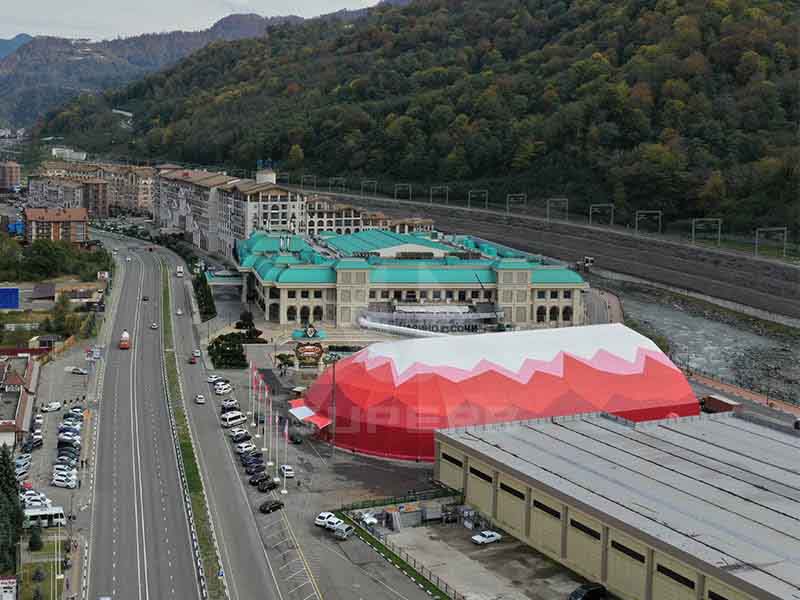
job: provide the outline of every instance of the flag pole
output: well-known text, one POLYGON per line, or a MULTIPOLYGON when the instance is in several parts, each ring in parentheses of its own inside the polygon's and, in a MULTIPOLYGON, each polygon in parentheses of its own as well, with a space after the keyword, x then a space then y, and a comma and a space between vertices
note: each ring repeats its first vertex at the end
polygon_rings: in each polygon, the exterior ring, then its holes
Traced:
POLYGON ((269 454, 268 450, 265 446, 268 441, 267 432, 267 428, 268 418, 271 418, 271 409, 270 412, 270 417, 267 417, 267 398, 269 395, 269 390, 267 385, 265 384, 263 389, 265 406, 264 407, 264 413, 265 419, 264 421, 263 432, 262 453, 266 453, 267 457, 267 466, 269 466, 269 454))
POLYGON ((259 415, 259 408, 260 404, 259 399, 261 389, 263 385, 263 380, 259 377, 254 395, 255 415, 254 419, 255 427, 255 438, 260 439, 259 427, 259 423, 258 419, 259 415))
POLYGON ((275 466, 274 476, 273 480, 277 483, 280 483, 280 478, 278 474, 278 464, 279 460, 278 451, 278 434, 279 416, 276 409, 275 414, 275 419, 274 426, 275 432, 275 451, 273 455, 274 457, 274 468, 275 466))
MULTIPOLYGON (((288 436, 289 438, 288 429, 289 421, 288 414, 284 426, 285 453, 284 465, 288 464, 288 436)), ((280 493, 283 495, 287 494, 288 492, 286 488, 286 472, 284 469, 283 476, 283 487, 280 493)))
POLYGON ((249 415, 252 415, 251 427, 255 427, 255 415, 253 409, 254 402, 253 383, 254 374, 253 373, 252 360, 249 364, 249 390, 250 410, 249 415))

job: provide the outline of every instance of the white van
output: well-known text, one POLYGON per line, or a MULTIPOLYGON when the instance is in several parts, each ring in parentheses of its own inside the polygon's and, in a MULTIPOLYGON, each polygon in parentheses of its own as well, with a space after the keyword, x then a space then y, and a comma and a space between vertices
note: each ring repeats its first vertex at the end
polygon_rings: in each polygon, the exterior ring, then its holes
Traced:
POLYGON ((223 414, 220 418, 221 423, 224 428, 229 428, 243 423, 247 421, 247 417, 242 413, 238 411, 234 411, 223 414))

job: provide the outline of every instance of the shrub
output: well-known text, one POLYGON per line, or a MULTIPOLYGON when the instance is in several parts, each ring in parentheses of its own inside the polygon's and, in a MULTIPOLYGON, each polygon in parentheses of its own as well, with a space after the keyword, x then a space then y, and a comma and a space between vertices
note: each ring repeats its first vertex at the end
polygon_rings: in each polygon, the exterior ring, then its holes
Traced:
POLYGON ((29 541, 29 551, 35 552, 41 550, 43 546, 41 535, 41 530, 38 526, 31 529, 29 541))

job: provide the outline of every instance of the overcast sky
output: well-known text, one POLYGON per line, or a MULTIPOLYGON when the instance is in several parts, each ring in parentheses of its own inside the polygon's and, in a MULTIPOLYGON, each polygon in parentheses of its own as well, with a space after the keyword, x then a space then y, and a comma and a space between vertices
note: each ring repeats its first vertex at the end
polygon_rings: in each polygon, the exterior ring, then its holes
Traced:
POLYGON ((19 33, 104 39, 150 32, 205 29, 224 16, 234 13, 256 13, 264 16, 295 15, 311 17, 345 8, 362 8, 376 4, 378 0, 73 0, 0 0, 0 38, 9 38, 19 33))

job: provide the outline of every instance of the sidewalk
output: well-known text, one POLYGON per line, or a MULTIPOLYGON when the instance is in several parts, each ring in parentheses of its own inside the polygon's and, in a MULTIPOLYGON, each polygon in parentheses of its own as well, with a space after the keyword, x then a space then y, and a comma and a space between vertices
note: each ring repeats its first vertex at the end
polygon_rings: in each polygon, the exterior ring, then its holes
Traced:
POLYGON ((702 375, 696 374, 688 374, 687 377, 691 380, 717 390, 727 395, 747 400, 778 411, 793 415, 800 419, 800 406, 789 403, 779 400, 769 398, 764 395, 730 384, 723 383, 702 375))

